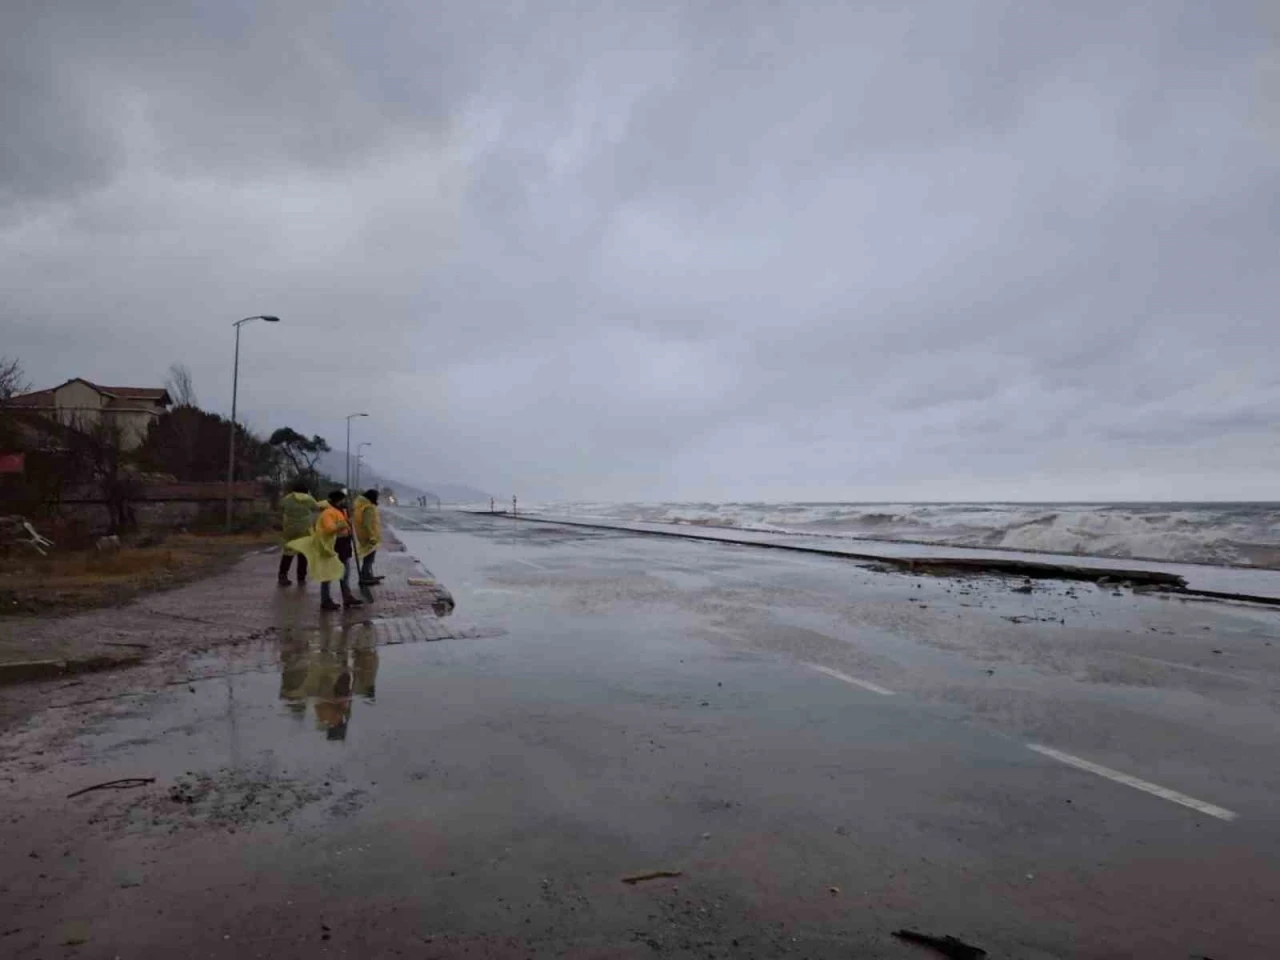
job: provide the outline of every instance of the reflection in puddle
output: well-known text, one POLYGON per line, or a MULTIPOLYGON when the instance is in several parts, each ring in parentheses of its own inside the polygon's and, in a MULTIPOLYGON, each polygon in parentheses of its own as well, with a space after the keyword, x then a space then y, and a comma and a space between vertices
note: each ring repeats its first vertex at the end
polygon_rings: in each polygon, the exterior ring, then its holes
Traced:
MULTIPOLYGON (((454 599, 441 587, 429 594, 432 614, 386 619, 376 616, 377 607, 361 609, 370 618, 320 617, 318 624, 308 614, 312 609, 302 594, 282 592, 277 595, 277 628, 280 632, 279 652, 280 678, 279 697, 300 724, 311 714, 317 727, 330 740, 346 740, 356 698, 374 703, 379 662, 378 644, 443 639, 451 634, 440 627, 439 620, 454 614, 454 599)), ((367 585, 359 587, 360 593, 369 604, 377 598, 367 585)))
POLYGON ((286 702, 288 709, 300 722, 304 720, 310 705, 318 729, 330 740, 344 740, 351 720, 354 698, 363 698, 368 704, 375 701, 379 656, 372 626, 367 623, 322 623, 317 633, 290 632, 282 639, 280 650, 281 671, 280 698, 286 702))

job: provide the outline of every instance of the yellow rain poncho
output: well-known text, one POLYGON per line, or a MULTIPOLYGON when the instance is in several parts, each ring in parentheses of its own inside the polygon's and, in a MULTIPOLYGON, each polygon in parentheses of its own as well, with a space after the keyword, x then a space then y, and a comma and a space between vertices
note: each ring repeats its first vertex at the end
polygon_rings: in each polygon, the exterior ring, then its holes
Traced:
POLYGON ((343 572, 343 565, 336 552, 336 541, 338 536, 350 533, 346 516, 342 511, 332 506, 326 506, 309 535, 286 543, 286 548, 307 557, 312 577, 322 583, 341 579, 343 572))
POLYGON ((290 492, 280 499, 282 517, 282 538, 285 553, 291 555, 296 552, 287 545, 292 541, 309 536, 312 529, 314 511, 328 507, 328 501, 318 501, 309 494, 301 492, 290 492))
POLYGON ((377 549, 381 541, 381 524, 378 506, 361 494, 356 499, 354 505, 354 520, 356 533, 358 557, 362 558, 377 549))

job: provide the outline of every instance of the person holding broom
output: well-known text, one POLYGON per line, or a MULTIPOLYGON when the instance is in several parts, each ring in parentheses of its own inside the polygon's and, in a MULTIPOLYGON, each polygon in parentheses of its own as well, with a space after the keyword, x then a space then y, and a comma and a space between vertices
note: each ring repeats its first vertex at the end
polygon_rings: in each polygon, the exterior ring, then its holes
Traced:
POLYGON ((327 506, 319 516, 309 536, 290 541, 286 547, 307 558, 312 575, 321 582, 321 611, 331 611, 342 609, 332 600, 331 585, 334 580, 339 581, 342 597, 342 607, 360 607, 363 602, 352 594, 349 584, 349 564, 351 557, 351 525, 345 512, 346 492, 338 488, 329 494, 327 506))

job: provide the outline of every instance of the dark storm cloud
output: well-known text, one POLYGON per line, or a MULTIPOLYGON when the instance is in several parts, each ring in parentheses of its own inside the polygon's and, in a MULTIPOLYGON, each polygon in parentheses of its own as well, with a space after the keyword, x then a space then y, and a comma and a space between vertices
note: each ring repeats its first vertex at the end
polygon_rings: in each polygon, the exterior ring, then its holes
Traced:
POLYGON ((1014 4, 536 3, 95 2, 7 4, 0 16, 0 305, 5 343, 43 384, 79 374, 107 381, 160 382, 170 360, 189 363, 205 403, 226 406, 231 319, 278 311, 284 325, 245 329, 241 406, 259 429, 286 423, 339 438, 345 413, 367 408, 375 464, 391 473, 458 479, 527 496, 842 498, 1268 496, 1280 467, 1268 425, 1280 412, 1280 377, 1273 373, 1276 225, 1280 220, 1277 19, 1263 3, 1014 4))

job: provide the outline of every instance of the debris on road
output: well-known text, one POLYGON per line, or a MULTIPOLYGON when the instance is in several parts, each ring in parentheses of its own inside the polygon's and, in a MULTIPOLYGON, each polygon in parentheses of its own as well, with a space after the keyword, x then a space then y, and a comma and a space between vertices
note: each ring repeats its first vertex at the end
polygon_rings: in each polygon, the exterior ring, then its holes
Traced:
POLYGON ((905 929, 893 931, 893 936, 907 942, 929 947, 951 960, 980 960, 988 956, 987 951, 964 942, 952 936, 937 937, 905 929))
POLYGON ((682 871, 659 870, 630 875, 622 878, 622 882, 630 885, 634 885, 645 881, 664 878, 678 878, 682 876, 682 871))
POLYGON ((67 795, 68 799, 73 798, 94 791, 105 789, 126 789, 138 787, 154 783, 156 778, 152 777, 136 777, 132 778, 123 778, 93 785, 76 791, 67 795))

